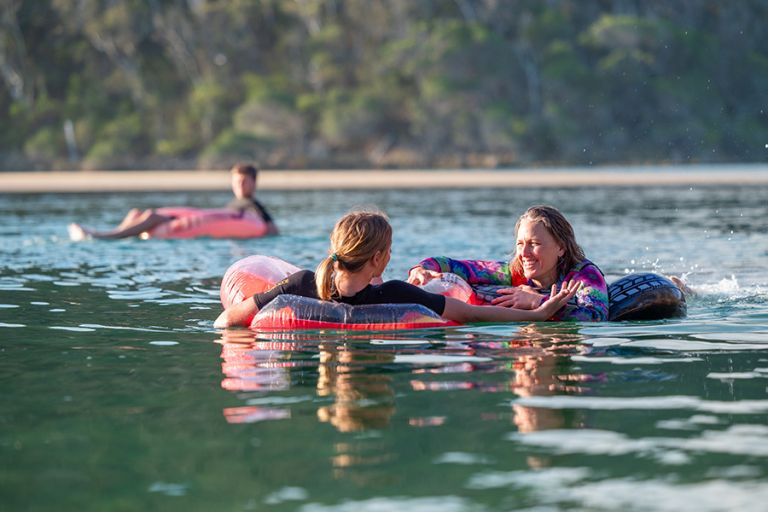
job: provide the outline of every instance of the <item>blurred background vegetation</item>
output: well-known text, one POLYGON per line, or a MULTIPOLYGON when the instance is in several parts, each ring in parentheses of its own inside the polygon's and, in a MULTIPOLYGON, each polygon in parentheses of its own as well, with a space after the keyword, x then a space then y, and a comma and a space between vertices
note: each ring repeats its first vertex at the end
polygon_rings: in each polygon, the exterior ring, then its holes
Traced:
POLYGON ((506 167, 528 165, 592 165, 611 163, 755 162, 768 155, 768 3, 764 0, 714 1, 558 0, 1 0, 0 17, 0 169, 127 169, 216 168, 244 158, 271 168, 506 167))

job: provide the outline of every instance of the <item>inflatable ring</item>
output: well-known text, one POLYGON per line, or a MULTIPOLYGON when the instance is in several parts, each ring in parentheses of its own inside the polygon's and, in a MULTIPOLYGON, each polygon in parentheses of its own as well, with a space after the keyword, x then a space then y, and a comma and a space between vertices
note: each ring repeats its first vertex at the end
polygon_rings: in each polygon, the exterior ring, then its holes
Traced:
POLYGON ((220 238, 254 238, 266 236, 268 228, 266 223, 259 213, 249 211, 241 212, 228 209, 204 209, 185 207, 167 207, 155 209, 155 212, 160 215, 172 217, 172 219, 141 235, 142 239, 185 239, 201 237, 220 238))
POLYGON ((684 317, 688 311, 684 293, 670 280, 662 276, 651 273, 629 274, 608 286, 609 300, 609 317, 610 321, 633 320, 653 320, 669 318, 684 317))
MULTIPOLYGON (((684 293, 670 280, 660 275, 652 273, 639 273, 625 276, 608 285, 609 307, 609 321, 636 320, 654 320, 683 317, 687 314, 687 306, 684 293)), ((424 287, 427 291, 453 297, 468 303, 485 305, 490 304, 491 300, 498 296, 497 290, 509 287, 502 285, 470 285, 459 276, 445 272, 440 277, 428 282, 424 287)))
MULTIPOLYGON (((259 311, 250 324, 251 328, 262 330, 333 329, 356 330, 390 330, 444 327, 459 324, 444 319, 424 306, 415 304, 383 304, 354 306, 292 295, 280 295, 259 311)), ((226 272, 222 280, 220 291, 222 305, 227 308, 268 289, 300 269, 284 260, 268 256, 254 255, 235 262, 226 272)))
POLYGON ((320 300, 292 295, 280 295, 273 300, 258 313, 251 323, 250 327, 262 330, 281 329, 333 329, 356 330, 394 330, 443 327, 459 324, 444 319, 426 307, 418 304, 380 304, 351 306, 347 304, 320 300))

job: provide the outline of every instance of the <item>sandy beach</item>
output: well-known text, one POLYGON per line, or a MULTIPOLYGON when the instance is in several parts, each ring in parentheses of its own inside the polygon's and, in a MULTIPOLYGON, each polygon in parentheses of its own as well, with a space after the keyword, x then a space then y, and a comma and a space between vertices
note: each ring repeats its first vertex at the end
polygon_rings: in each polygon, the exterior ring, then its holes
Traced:
MULTIPOLYGON (((625 187, 669 185, 667 186, 768 185, 768 164, 731 165, 663 166, 489 170, 262 170, 259 177, 259 189, 266 190, 412 188, 472 188, 579 187, 610 186, 625 187)), ((154 171, 0 172, 0 193, 63 193, 222 190, 229 190, 229 174, 227 170, 211 171, 154 171)))

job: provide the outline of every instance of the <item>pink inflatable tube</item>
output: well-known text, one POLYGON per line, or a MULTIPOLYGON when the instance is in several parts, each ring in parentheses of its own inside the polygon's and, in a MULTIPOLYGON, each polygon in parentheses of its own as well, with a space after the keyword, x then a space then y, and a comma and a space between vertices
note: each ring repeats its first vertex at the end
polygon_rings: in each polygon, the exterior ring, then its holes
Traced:
POLYGON ((204 209, 184 207, 156 208, 155 213, 175 218, 143 234, 141 238, 178 239, 186 239, 200 237, 223 238, 253 238, 265 236, 267 232, 267 225, 261 216, 254 212, 246 212, 242 213, 226 209, 204 209))
MULTIPOLYGON (((356 306, 289 295, 283 295, 278 297, 259 312, 250 324, 251 328, 263 330, 328 329, 361 330, 388 330, 445 327, 459 324, 442 318, 424 306, 413 304, 385 304, 356 306)), ((226 272, 222 280, 220 292, 222 305, 227 308, 269 288, 300 269, 280 259, 267 256, 255 255, 243 259, 233 264, 226 272)))

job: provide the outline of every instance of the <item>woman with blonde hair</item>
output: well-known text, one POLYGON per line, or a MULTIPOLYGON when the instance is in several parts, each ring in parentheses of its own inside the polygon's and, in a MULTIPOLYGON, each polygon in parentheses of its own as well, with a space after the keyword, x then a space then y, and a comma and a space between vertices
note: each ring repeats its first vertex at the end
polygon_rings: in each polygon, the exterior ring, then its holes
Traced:
POLYGON ((423 260, 410 270, 408 281, 421 286, 443 273, 455 273, 472 285, 496 285, 507 286, 497 290, 498 295, 490 304, 525 309, 534 309, 547 300, 550 288, 568 282, 578 282, 582 287, 569 303, 554 315, 554 320, 601 321, 608 320, 609 307, 607 287, 603 274, 597 266, 585 257, 584 252, 577 242, 572 226, 561 212, 551 206, 539 205, 528 208, 518 220, 515 226, 516 248, 512 261, 456 260, 445 257, 434 257, 423 260))
POLYGON ((394 303, 410 303, 423 305, 445 318, 462 323, 481 322, 538 321, 548 319, 567 303, 580 287, 577 283, 563 282, 559 290, 554 285, 550 291, 550 296, 535 308, 521 309, 470 305, 458 300, 431 293, 411 284, 397 280, 388 281, 381 284, 371 284, 372 280, 380 279, 391 257, 392 229, 385 215, 379 212, 354 211, 342 217, 336 224, 330 237, 331 244, 329 254, 318 266, 315 272, 305 270, 299 271, 274 285, 271 289, 226 309, 214 322, 215 327, 248 326, 256 313, 279 295, 289 294, 356 305, 394 303))

